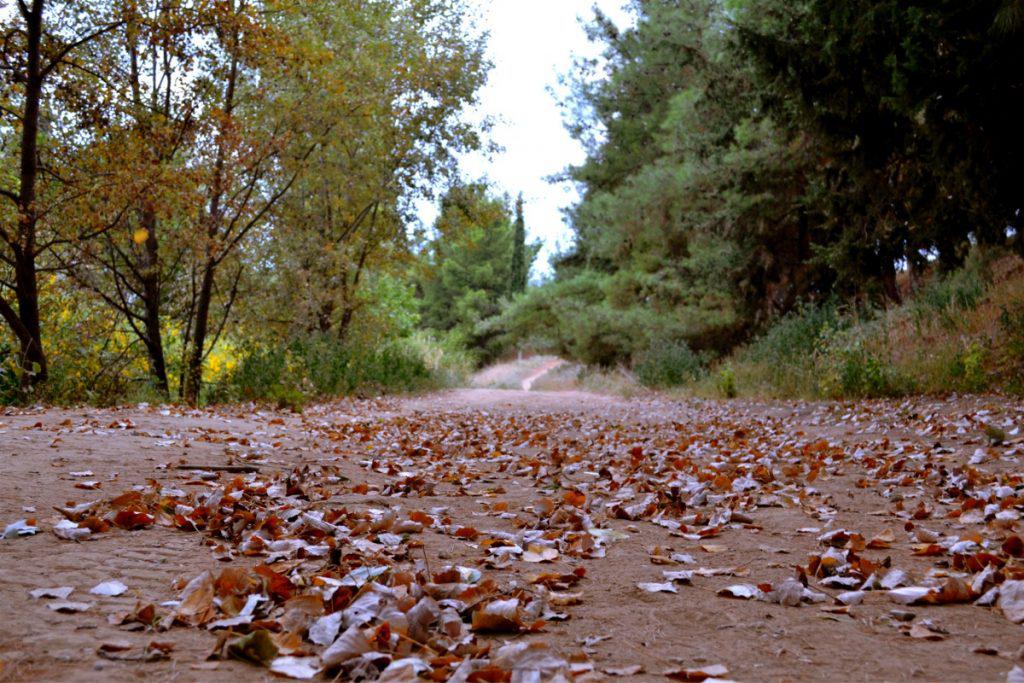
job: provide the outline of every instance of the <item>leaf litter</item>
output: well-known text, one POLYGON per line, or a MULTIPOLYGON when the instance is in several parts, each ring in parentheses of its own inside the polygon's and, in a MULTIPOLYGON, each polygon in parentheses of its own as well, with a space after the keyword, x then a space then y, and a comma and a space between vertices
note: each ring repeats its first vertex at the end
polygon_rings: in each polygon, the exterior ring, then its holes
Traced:
MULTIPOLYGON (((252 465, 207 471, 186 468, 176 483, 150 481, 94 501, 58 508, 61 519, 52 528, 58 539, 71 542, 154 529, 201 534, 215 557, 236 564, 180 582, 176 599, 159 607, 142 604, 123 619, 159 629, 200 628, 217 634, 212 657, 236 659, 294 678, 424 676, 434 680, 495 680, 514 675, 588 676, 599 669, 587 661, 568 661, 540 642, 514 643, 495 649, 490 639, 546 632, 571 615, 560 610, 587 601, 585 562, 601 560, 645 523, 688 545, 679 553, 668 544, 649 550, 650 564, 695 566, 640 578, 635 585, 654 599, 674 600, 680 586, 751 574, 751 566, 701 566, 716 556, 732 557, 731 537, 760 532, 762 512, 779 507, 800 511, 816 524, 791 531, 815 537, 819 547, 786 576, 716 587, 718 596, 795 607, 833 602, 822 609, 847 615, 880 593, 899 605, 930 606, 973 603, 1024 622, 1024 542, 1015 531, 1024 499, 1024 478, 1014 468, 1021 444, 990 446, 985 458, 964 459, 940 444, 895 444, 887 438, 864 438, 853 444, 796 434, 781 417, 739 421, 712 408, 698 422, 664 426, 614 425, 597 417, 576 426, 584 440, 555 441, 557 417, 527 419, 487 414, 353 420, 339 425, 312 413, 301 426, 335 454, 291 467, 266 466, 275 447, 209 431, 198 438, 231 443, 231 457, 252 465), (855 488, 876 491, 889 524, 869 534, 836 526, 836 502, 818 486, 835 477, 853 478, 855 488), (419 537, 429 532, 476 554, 476 568, 444 563, 440 552, 429 558, 419 537), (416 505, 416 500, 440 495, 478 497, 483 510, 473 518, 454 519, 447 508, 416 505), (534 490, 532 503, 510 507, 498 473, 534 490), (569 563, 523 581, 502 574, 512 569, 569 563), (356 461, 366 477, 350 480, 333 462, 356 461), (931 558, 933 569, 894 564, 894 557, 931 558)), ((932 414, 906 416, 905 423, 930 439, 968 431, 972 419, 932 414)), ((827 406, 820 417, 855 426, 880 418, 872 412, 827 406)), ((665 676, 679 680, 713 680, 727 674, 725 666, 666 670, 665 676)), ((903 629, 912 638, 935 641, 948 635, 932 622, 917 622, 903 629)), ((105 590, 98 595, 121 595, 128 586, 104 581, 105 590)), ((50 602, 50 609, 88 609, 91 604, 50 602)))

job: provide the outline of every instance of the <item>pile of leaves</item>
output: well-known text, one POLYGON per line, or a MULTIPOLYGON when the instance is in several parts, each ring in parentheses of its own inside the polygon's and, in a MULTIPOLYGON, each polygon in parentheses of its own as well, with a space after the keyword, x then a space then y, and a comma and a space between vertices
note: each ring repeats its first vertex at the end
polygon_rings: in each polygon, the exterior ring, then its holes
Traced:
MULTIPOLYGON (((354 509, 329 504, 342 481, 331 467, 308 468, 267 476, 254 473, 225 480, 203 477, 183 482, 181 488, 152 481, 113 498, 59 509, 65 518, 52 529, 61 538, 78 541, 116 529, 131 531, 157 526, 205 534, 212 553, 221 560, 259 559, 253 567, 229 566, 218 572, 206 572, 181 585, 178 599, 158 605, 142 604, 120 618, 121 623, 140 623, 161 631, 179 626, 208 629, 220 634, 212 657, 240 659, 295 678, 311 678, 321 672, 394 681, 425 673, 433 680, 507 680, 515 671, 568 672, 568 664, 539 645, 511 644, 492 653, 490 644, 479 643, 476 633, 514 634, 541 630, 552 616, 545 596, 558 581, 546 580, 533 587, 503 587, 474 568, 441 565, 432 573, 418 538, 425 525, 443 526, 441 520, 421 511, 403 512, 399 507, 354 509)), ((582 579, 583 572, 566 577, 567 585, 582 579)), ((452 531, 456 537, 469 537, 461 528, 452 531)))

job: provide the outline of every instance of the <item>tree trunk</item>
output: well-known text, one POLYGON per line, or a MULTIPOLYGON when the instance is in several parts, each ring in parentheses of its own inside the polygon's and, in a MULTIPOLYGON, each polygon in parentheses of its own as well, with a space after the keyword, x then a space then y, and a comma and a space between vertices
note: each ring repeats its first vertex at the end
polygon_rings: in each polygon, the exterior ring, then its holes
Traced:
POLYGON ((344 310, 338 325, 337 335, 340 342, 345 340, 354 315, 354 308, 350 305, 347 304, 344 310))
MULTIPOLYGON (((221 227, 222 213, 221 206, 225 191, 224 187, 226 156, 225 141, 221 139, 218 143, 217 157, 214 165, 206 233, 209 242, 203 269, 202 280, 197 297, 193 320, 191 347, 186 360, 185 375, 182 390, 182 398, 191 406, 198 406, 201 385, 205 343, 208 331, 210 307, 218 258, 213 244, 221 227)), ((239 35, 236 28, 231 37, 231 63, 225 88, 223 112, 228 119, 233 115, 238 74, 238 59, 239 35)))
POLYGON ((320 308, 316 315, 317 319, 315 329, 309 331, 318 331, 322 334, 326 334, 330 332, 333 325, 333 315, 335 306, 333 301, 326 301, 320 308))
POLYGON ((23 388, 28 388, 45 381, 48 375, 46 359, 42 345, 34 248, 34 243, 30 249, 23 251, 16 260, 15 267, 16 291, 19 310, 18 315, 25 332, 20 338, 20 360, 23 371, 21 383, 23 388))
POLYGON ((197 297, 196 309, 194 317, 195 322, 190 349, 187 360, 184 382, 183 397, 186 403, 192 406, 198 406, 202 377, 202 369, 204 357, 204 348, 208 331, 209 312, 213 289, 215 270, 215 265, 212 258, 208 258, 204 267, 201 285, 197 297))
POLYGON ((148 207, 143 211, 142 225, 147 231, 147 237, 144 243, 139 271, 142 275, 144 315, 144 322, 146 337, 144 341, 147 349, 150 373, 159 391, 165 399, 169 398, 169 387, 164 350, 162 342, 162 332, 160 319, 161 311, 161 273, 159 265, 158 244, 156 233, 157 221, 154 211, 148 207))
POLYGON ((894 260, 890 257, 884 257, 882 261, 882 270, 881 274, 883 290, 887 299, 893 303, 900 304, 902 300, 897 280, 897 274, 894 260))
POLYGON ((19 318, 23 329, 19 336, 21 365, 23 369, 22 388, 28 388, 46 380, 48 374, 46 360, 42 345, 36 266, 36 233, 38 221, 38 208, 36 204, 36 189, 38 169, 38 136, 43 76, 41 58, 42 19, 44 0, 36 0, 24 15, 27 32, 27 65, 21 148, 19 182, 17 247, 14 251, 15 287, 19 318))

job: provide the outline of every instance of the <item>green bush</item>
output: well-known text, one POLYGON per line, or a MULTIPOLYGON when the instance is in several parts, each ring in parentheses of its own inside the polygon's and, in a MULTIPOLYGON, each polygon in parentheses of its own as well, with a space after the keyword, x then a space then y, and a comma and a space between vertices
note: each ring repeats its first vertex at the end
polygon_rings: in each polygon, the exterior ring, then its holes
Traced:
POLYGON ((851 323, 842 317, 835 306, 830 303, 822 305, 807 304, 781 318, 762 335, 735 354, 733 365, 733 383, 755 393, 788 396, 812 396, 818 393, 818 379, 815 357, 825 330, 845 328, 851 323))
POLYGON ((975 341, 955 355, 949 371, 952 385, 969 392, 978 392, 986 390, 989 385, 989 379, 985 370, 985 363, 988 351, 984 345, 975 341))
POLYGON ((819 379, 819 390, 823 395, 831 398, 852 397, 866 398, 903 395, 912 389, 911 382, 894 367, 884 350, 881 340, 885 338, 884 332, 876 329, 876 325, 863 324, 842 330, 830 328, 824 331, 815 355, 815 364, 819 379))
POLYGON ((937 322, 947 329, 957 329, 963 312, 975 309, 984 297, 987 285, 983 264, 972 262, 966 267, 953 273, 933 280, 916 293, 908 305, 909 312, 919 330, 924 326, 933 322, 937 322))
POLYGON ((717 383, 718 389, 722 396, 728 399, 734 398, 738 396, 738 389, 736 381, 736 376, 732 366, 728 364, 721 368, 718 374, 717 383))
POLYGON ((587 365, 608 369, 623 365, 636 366, 655 340, 700 340, 708 347, 724 344, 735 335, 736 317, 732 309, 722 311, 713 297, 685 291, 670 298, 661 288, 666 285, 656 275, 626 274, 611 276, 602 272, 583 270, 569 278, 533 288, 513 300, 501 314, 483 321, 476 329, 477 336, 488 335, 499 352, 517 349, 555 355, 587 365), (663 298, 672 299, 672 304, 657 302, 663 298))
POLYGON ((634 372, 642 385, 653 388, 663 388, 676 387, 697 380, 706 373, 706 365, 703 359, 695 353, 691 349, 684 341, 665 341, 652 343, 650 347, 638 355, 634 367, 634 372))
POLYGON ((782 365, 795 361, 802 361, 810 358, 816 350, 824 330, 840 326, 840 317, 835 306, 831 304, 821 305, 807 304, 783 317, 762 336, 750 345, 744 355, 748 359, 782 369, 782 365))

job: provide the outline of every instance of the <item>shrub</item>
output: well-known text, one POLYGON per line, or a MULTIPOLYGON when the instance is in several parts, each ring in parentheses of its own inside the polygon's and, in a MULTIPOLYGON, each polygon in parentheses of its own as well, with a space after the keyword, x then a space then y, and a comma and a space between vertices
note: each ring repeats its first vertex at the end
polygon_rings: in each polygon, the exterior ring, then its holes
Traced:
POLYGON ((815 364, 819 379, 819 389, 822 394, 830 398, 851 397, 880 397, 901 395, 911 390, 911 382, 893 366, 884 348, 885 331, 877 329, 877 324, 863 324, 843 330, 829 328, 824 332, 815 355, 815 364))
POLYGON ((827 330, 845 328, 851 323, 839 315, 836 306, 829 303, 824 305, 807 304, 783 317, 747 347, 738 351, 734 356, 733 368, 735 385, 750 389, 759 394, 764 393, 787 396, 814 396, 818 391, 818 381, 815 354, 819 347, 823 333, 827 330))
POLYGON ((970 392, 979 392, 988 388, 989 381, 985 369, 985 363, 988 351, 979 341, 974 341, 954 356, 952 364, 949 370, 949 374, 953 385, 970 392))
POLYGON ((718 389, 723 397, 730 399, 737 397, 738 391, 736 380, 736 376, 732 366, 727 364, 720 369, 717 381, 718 389))
POLYGON ((641 384, 647 387, 658 388, 676 387, 699 379, 706 371, 705 362, 683 341, 666 341, 659 343, 652 343, 650 347, 638 355, 633 369, 641 384))
POLYGON ((579 386, 585 391, 601 394, 616 395, 626 398, 631 398, 641 393, 643 389, 638 383, 634 375, 622 368, 605 368, 591 367, 579 372, 579 386))
POLYGON ((947 329, 957 329, 962 319, 963 312, 975 309, 984 297, 986 289, 986 282, 982 265, 974 265, 933 280, 917 292, 907 307, 918 330, 935 321, 947 329))

